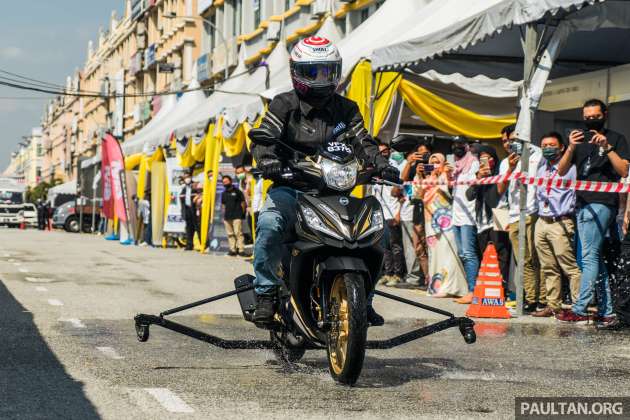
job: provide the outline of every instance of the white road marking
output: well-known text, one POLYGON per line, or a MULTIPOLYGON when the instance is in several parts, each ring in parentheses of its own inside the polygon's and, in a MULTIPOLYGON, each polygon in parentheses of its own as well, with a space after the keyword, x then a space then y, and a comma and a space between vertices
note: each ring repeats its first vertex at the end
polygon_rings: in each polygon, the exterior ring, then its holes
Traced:
POLYGON ((21 264, 20 262, 14 262, 13 265, 18 266, 22 265, 21 264))
POLYGON ((119 355, 112 347, 96 347, 97 349, 98 350, 108 357, 117 360, 124 359, 124 357, 119 355))
POLYGON ((15 259, 9 258, 7 261, 12 263, 16 261, 15 259))
POLYGON ((28 273, 29 271, 28 269, 24 268, 19 268, 18 271, 22 273, 28 273))
POLYGON ((52 306, 63 306, 63 304, 60 300, 56 299, 48 299, 48 303, 52 306))
POLYGON ((34 283, 50 283, 54 280, 48 278, 32 277, 28 277, 29 276, 25 277, 25 279, 26 281, 34 283))
POLYGON ((167 411, 175 413, 193 413, 194 411, 190 406, 179 397, 169 390, 165 388, 144 388, 144 390, 156 399, 167 411))
POLYGON ((65 322, 70 323, 73 327, 78 328, 86 328, 86 327, 82 322, 80 319, 74 318, 70 318, 66 319, 64 318, 60 318, 59 321, 61 322, 65 322))
POLYGON ((46 292, 49 290, 42 286, 38 286, 34 288, 36 289, 35 290, 39 292, 46 292))

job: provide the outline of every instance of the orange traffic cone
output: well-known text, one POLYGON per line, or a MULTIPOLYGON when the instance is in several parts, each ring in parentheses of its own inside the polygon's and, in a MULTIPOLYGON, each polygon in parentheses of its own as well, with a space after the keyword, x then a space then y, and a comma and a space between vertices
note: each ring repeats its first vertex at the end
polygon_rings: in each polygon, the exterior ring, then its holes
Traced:
POLYGON ((22 221, 19 226, 19 229, 24 230, 26 229, 26 226, 24 221, 22 221))
POLYGON ((474 289, 472 302, 467 311, 465 316, 484 318, 512 318, 505 305, 505 298, 503 286, 503 279, 500 270, 496 250, 493 244, 489 243, 484 252, 476 284, 474 289))

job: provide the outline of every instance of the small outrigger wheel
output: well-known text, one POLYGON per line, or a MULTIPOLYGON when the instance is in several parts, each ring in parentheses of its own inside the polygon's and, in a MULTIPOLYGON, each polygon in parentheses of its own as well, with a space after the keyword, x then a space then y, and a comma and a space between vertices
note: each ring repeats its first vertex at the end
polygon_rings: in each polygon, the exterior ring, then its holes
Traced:
POLYGON ((149 325, 146 325, 142 324, 138 321, 136 321, 135 324, 135 328, 138 340, 138 341, 143 342, 144 342, 148 341, 149 337, 149 325))
POLYGON ((464 340, 467 344, 472 344, 476 342, 476 333, 474 330, 473 325, 464 324, 460 324, 459 328, 464 340))

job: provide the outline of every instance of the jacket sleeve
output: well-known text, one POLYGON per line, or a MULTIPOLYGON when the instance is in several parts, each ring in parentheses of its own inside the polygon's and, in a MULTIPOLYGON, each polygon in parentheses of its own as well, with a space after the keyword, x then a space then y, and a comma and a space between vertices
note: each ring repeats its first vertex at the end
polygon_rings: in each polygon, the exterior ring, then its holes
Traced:
POLYGON ((251 149, 252 155, 256 161, 260 161, 264 159, 278 159, 277 146, 275 142, 282 139, 285 134, 289 107, 282 95, 278 95, 271 101, 259 127, 251 129, 249 133, 249 137, 252 142, 252 147, 251 149))
POLYGON ((352 101, 348 101, 349 105, 348 110, 348 119, 350 129, 355 131, 355 137, 352 144, 356 154, 361 159, 379 169, 386 168, 389 164, 388 160, 380 154, 377 143, 372 136, 370 136, 364 126, 363 118, 356 103, 352 101))

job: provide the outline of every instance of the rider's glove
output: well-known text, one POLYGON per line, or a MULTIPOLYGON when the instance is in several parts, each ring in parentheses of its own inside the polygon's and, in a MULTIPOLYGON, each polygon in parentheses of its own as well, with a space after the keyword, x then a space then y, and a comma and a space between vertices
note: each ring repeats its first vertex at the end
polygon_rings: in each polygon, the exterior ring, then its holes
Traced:
POLYGON ((396 168, 392 166, 387 166, 381 170, 381 177, 383 180, 398 184, 402 183, 401 182, 399 175, 399 170, 396 168))
POLYGON ((261 171, 263 178, 270 179, 276 178, 277 176, 281 174, 282 168, 282 164, 279 160, 275 159, 263 159, 257 163, 257 168, 261 171))

